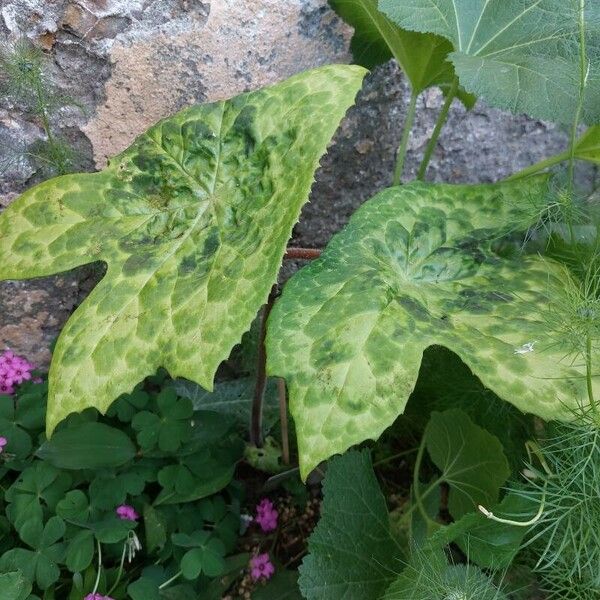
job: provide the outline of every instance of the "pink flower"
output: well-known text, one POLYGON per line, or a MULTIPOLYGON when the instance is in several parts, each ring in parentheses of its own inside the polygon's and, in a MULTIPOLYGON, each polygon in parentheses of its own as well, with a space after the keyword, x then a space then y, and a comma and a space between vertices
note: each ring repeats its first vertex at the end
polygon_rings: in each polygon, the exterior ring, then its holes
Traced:
POLYGON ((27 360, 21 357, 17 356, 12 352, 8 350, 0 355, 0 394, 5 394, 9 395, 13 394, 15 390, 14 386, 22 383, 32 378, 31 371, 35 368, 27 360))
POLYGON ((6 437, 0 436, 0 453, 2 453, 4 449, 4 448, 8 443, 8 441, 6 437))
POLYGON ((98 593, 90 593, 85 596, 84 600, 115 600, 109 596, 105 596, 98 593))
POLYGON ((116 514, 123 520, 137 521, 139 517, 138 513, 135 510, 132 506, 128 505, 120 505, 116 510, 116 514))
POLYGON ((257 581, 261 579, 270 579, 276 570, 270 560, 268 552, 253 557, 250 561, 251 576, 254 581, 257 581))
POLYGON ((274 507, 273 503, 268 498, 263 498, 257 506, 256 509, 257 514, 255 520, 260 526, 264 533, 275 530, 277 527, 278 512, 274 507))

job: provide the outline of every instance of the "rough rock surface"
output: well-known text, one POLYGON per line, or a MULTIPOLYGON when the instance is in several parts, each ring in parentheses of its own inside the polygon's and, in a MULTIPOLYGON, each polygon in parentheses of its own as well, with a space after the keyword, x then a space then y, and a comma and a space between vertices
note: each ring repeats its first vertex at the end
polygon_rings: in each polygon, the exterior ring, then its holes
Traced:
MULTIPOLYGON (((0 0, 0 39, 13 40, 25 35, 46 52, 48 78, 63 93, 76 99, 86 110, 67 105, 53 117, 53 126, 77 149, 79 169, 101 167, 109 156, 121 150, 152 123, 190 103, 214 100, 280 80, 294 73, 329 62, 349 62, 348 44, 352 32, 329 10, 326 0, 204 0, 0 0)), ((407 98, 406 86, 396 66, 390 62, 370 75, 355 107, 349 113, 322 163, 312 195, 295 230, 294 240, 302 245, 322 247, 359 204, 390 183, 395 150, 399 141, 407 98)), ((555 126, 490 109, 480 103, 468 113, 456 102, 429 171, 429 179, 457 182, 493 181, 563 148, 567 135, 555 126)), ((28 282, 0 282, 0 351, 7 345, 40 365, 48 364, 48 345, 98 276, 98 269, 85 268, 67 275, 28 282)), ((0 210, 40 176, 25 152, 44 136, 39 122, 22 106, 6 98, 0 100, 0 164, 14 153, 16 157, 0 174, 0 210)), ((413 174, 441 104, 441 96, 434 89, 423 94, 406 164, 413 174)))

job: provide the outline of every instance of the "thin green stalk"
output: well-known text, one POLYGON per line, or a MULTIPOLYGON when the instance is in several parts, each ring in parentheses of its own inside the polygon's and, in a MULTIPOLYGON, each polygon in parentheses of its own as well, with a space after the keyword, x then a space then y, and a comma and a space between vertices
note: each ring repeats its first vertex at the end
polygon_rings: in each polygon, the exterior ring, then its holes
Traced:
POLYGON ((115 590, 120 582, 123 572, 124 568, 124 564, 127 548, 127 542, 124 544, 118 572, 117 577, 112 587, 108 590, 107 595, 108 597, 115 590))
POLYGON ((430 524, 436 528, 440 525, 429 517, 423 503, 424 499, 440 484, 441 480, 439 479, 435 481, 421 495, 419 490, 420 484, 419 475, 422 461, 425 449, 425 436, 423 436, 419 447, 413 471, 413 492, 416 504, 425 522, 428 526, 428 530, 430 524))
POLYGON ((588 333, 586 341, 586 354, 585 358, 586 364, 586 376, 588 399, 593 412, 597 420, 599 416, 598 409, 595 399, 593 390, 592 379, 592 340, 590 335, 588 333))
POLYGON ((97 591, 99 586, 102 568, 102 556, 101 545, 99 541, 97 540, 98 562, 98 570, 96 579, 93 590, 92 589, 92 594, 95 594, 97 591))
POLYGON ((567 150, 563 153, 552 156, 539 162, 529 166, 522 170, 509 176, 505 181, 511 181, 535 174, 562 162, 569 159, 570 154, 567 150))
POLYGON ((182 575, 182 571, 180 571, 177 573, 172 577, 166 581, 159 585, 159 590, 161 590, 165 588, 180 577, 182 575))
POLYGON ((418 170, 417 177, 418 180, 424 180, 428 166, 438 141, 438 139, 447 119, 451 105, 458 91, 458 79, 456 76, 452 83, 451 87, 448 91, 444 104, 439 114, 432 134, 428 142, 421 162, 418 170))
POLYGON ((416 106, 418 95, 413 89, 411 96, 403 128, 402 136, 396 157, 396 162, 393 180, 393 186, 400 185, 402 175, 404 170, 404 166, 408 145, 409 136, 413 126, 416 113, 416 106))
POLYGON ((416 448, 411 448, 395 454, 389 456, 378 461, 373 464, 373 467, 379 466, 379 465, 387 463, 399 458, 409 455, 417 451, 419 449, 415 447, 416 448))
POLYGON ((580 73, 579 96, 578 103, 570 134, 569 160, 568 169, 568 192, 572 193, 574 185, 575 151, 577 131, 582 110, 588 70, 586 52, 585 27, 585 0, 579 0, 579 33, 580 51, 579 55, 580 63, 580 73))

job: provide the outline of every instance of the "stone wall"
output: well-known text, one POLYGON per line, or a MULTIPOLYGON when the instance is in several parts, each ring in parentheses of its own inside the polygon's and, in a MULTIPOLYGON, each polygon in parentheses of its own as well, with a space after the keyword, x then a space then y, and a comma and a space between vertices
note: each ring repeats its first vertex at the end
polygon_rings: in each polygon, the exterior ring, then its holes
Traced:
MULTIPOLYGON (((75 98, 86 108, 65 107, 55 117, 55 125, 77 150, 79 169, 101 168, 108 157, 126 148, 149 125, 191 103, 215 100, 271 83, 303 70, 326 63, 350 61, 348 46, 352 32, 330 10, 324 0, 81 0, 0 0, 0 37, 8 42, 24 35, 46 52, 49 79, 63 92, 75 98)), ((294 233, 294 242, 309 246, 323 247, 359 204, 390 183, 394 152, 399 140, 406 102, 406 85, 393 62, 378 68, 369 76, 355 108, 350 110, 319 170, 311 198, 294 233)), ((430 168, 430 179, 454 182, 493 181, 565 147, 565 133, 551 125, 502 113, 480 104, 468 113, 456 102, 430 168)), ((71 274, 27 282, 0 282, 0 349, 8 346, 40 365, 48 364, 48 347, 69 315, 101 275, 98 268, 83 268, 71 274)), ((5 99, 0 101, 0 161, 17 148, 28 148, 44 135, 39 123, 21 107, 5 99)), ((441 103, 441 95, 433 89, 422 96, 416 125, 410 144, 407 168, 413 174, 441 103)), ((36 180, 35 166, 23 156, 0 175, 0 209, 36 180)))

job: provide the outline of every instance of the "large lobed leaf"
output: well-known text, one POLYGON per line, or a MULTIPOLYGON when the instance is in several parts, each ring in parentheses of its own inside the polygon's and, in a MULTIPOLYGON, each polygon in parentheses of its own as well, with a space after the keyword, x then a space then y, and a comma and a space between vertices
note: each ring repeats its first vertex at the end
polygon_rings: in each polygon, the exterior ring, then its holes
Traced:
POLYGON ((47 421, 48 433, 69 413, 92 405, 104 412, 115 398, 163 365, 172 375, 186 377, 212 390, 214 371, 249 326, 275 280, 288 238, 307 197, 318 161, 359 88, 366 70, 356 66, 327 66, 297 75, 280 84, 220 102, 191 107, 149 129, 100 173, 69 175, 45 182, 24 193, 0 216, 0 279, 19 279, 48 275, 98 260, 109 264, 105 277, 68 321, 57 343, 51 368, 47 421))
POLYGON ((291 278, 270 316, 267 340, 269 373, 286 378, 296 427, 303 477, 322 460, 368 438, 376 439, 403 411, 416 382, 424 349, 441 344, 458 354, 484 385, 523 411, 548 419, 569 417, 569 408, 585 402, 586 389, 582 366, 570 359, 556 342, 548 317, 548 297, 561 288, 562 271, 551 261, 532 256, 517 260, 503 259, 492 250, 492 241, 535 220, 540 205, 544 203, 548 180, 542 177, 516 182, 481 186, 414 184, 385 190, 359 208, 344 231, 336 235, 320 258, 291 278))
POLYGON ((455 51, 449 55, 460 81, 466 90, 484 98, 492 105, 518 112, 524 112, 534 117, 571 123, 580 101, 580 24, 584 32, 586 55, 586 84, 583 96, 582 119, 591 125, 600 121, 600 6, 597 1, 586 1, 582 12, 580 0, 380 0, 379 7, 397 26, 415 31, 440 35, 452 43, 455 51))
MULTIPOLYGON (((405 73, 413 89, 417 95, 429 87, 438 86, 445 92, 451 87, 455 76, 453 66, 447 59, 453 47, 449 41, 437 35, 406 30, 399 27, 392 22, 378 9, 377 0, 330 0, 330 4, 339 15, 355 29, 351 44, 351 49, 356 63, 370 69, 393 58, 405 73)), ((469 108, 473 106, 476 98, 460 89, 458 97, 469 108)))

